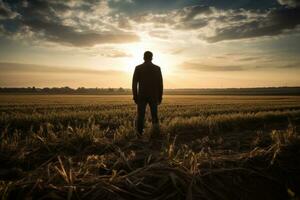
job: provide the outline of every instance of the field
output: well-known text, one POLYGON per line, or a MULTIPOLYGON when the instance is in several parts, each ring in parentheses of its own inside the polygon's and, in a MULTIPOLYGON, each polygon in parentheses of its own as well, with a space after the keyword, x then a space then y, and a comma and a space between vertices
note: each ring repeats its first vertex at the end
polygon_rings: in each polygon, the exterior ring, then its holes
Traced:
POLYGON ((206 200, 225 199, 261 199, 265 200, 300 199, 300 139, 298 130, 300 125, 300 96, 240 96, 174 95, 165 96, 162 104, 159 108, 160 130, 152 128, 149 112, 147 113, 145 134, 140 138, 135 135, 134 126, 136 108, 129 95, 0 95, 0 196, 4 199, 139 199, 147 200, 178 199, 202 199, 206 200))

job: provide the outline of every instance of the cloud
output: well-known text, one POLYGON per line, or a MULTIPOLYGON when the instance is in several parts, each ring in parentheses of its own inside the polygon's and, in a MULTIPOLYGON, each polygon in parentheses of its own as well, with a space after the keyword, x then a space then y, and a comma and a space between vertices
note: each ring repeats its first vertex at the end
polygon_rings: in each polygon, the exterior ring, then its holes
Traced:
POLYGON ((261 57, 255 56, 253 57, 249 57, 239 58, 238 61, 252 61, 261 59, 261 57))
POLYGON ((183 53, 185 50, 185 48, 174 48, 176 49, 172 49, 167 52, 174 55, 175 55, 183 53))
POLYGON ((183 69, 198 71, 205 71, 216 72, 221 71, 219 72, 234 71, 241 71, 245 70, 243 67, 239 66, 220 66, 208 65, 199 63, 189 62, 184 62, 182 65, 183 69))
POLYGON ((300 69, 300 62, 294 62, 296 63, 284 64, 286 65, 277 66, 277 68, 288 69, 300 69))
POLYGON ((117 15, 114 20, 115 20, 118 25, 118 27, 122 29, 131 30, 133 28, 128 17, 123 15, 117 15))
MULTIPOLYGON (((276 36, 284 34, 288 34, 295 31, 300 23, 300 8, 296 6, 298 1, 295 0, 288 3, 289 7, 282 7, 284 6, 270 8, 265 10, 257 9, 248 10, 243 8, 237 9, 223 9, 210 6, 199 5, 191 6, 159 13, 160 12, 152 13, 150 12, 142 14, 132 15, 130 19, 137 23, 137 25, 146 23, 156 25, 160 24, 172 30, 190 32, 188 31, 198 32, 198 37, 200 40, 204 40, 210 43, 213 43, 230 40, 236 40, 262 37, 267 36, 276 36)), ((150 35, 155 36, 157 34, 151 34, 157 30, 152 29, 150 35)))
MULTIPOLYGON (((106 57, 116 58, 125 57, 132 57, 132 55, 131 54, 124 51, 119 50, 115 49, 110 49, 112 50, 106 49, 105 51, 101 52, 98 54, 99 55, 106 57)), ((97 52, 96 54, 93 55, 97 55, 97 52)))
MULTIPOLYGON (((278 63, 279 61, 266 64, 268 63, 263 63, 252 65, 247 65, 243 64, 237 65, 215 65, 205 64, 194 62, 184 62, 181 66, 183 70, 199 71, 212 72, 234 72, 241 71, 262 70, 274 70, 278 69, 279 70, 296 69, 300 69, 300 62, 295 62, 285 63, 287 62, 278 63)), ((249 58, 251 60, 255 58, 253 57, 249 58)), ((238 59, 241 60, 242 62, 242 59, 238 59)))
POLYGON ((162 1, 131 0, 127 1, 111 0, 69 1, 52 1, 32 0, 32 1, 0 3, 0 16, 6 16, 6 20, 0 22, 0 31, 8 36, 17 35, 26 39, 27 34, 34 40, 43 40, 69 46, 82 47, 91 47, 98 44, 129 43, 140 41, 139 32, 145 32, 152 37, 168 40, 170 37, 166 30, 170 33, 177 33, 173 36, 191 35, 191 37, 210 43, 215 43, 223 41, 256 38, 267 36, 276 36, 295 32, 300 22, 300 15, 299 0, 278 0, 278 3, 267 0, 261 3, 261 8, 267 9, 259 9, 259 3, 251 3, 245 0, 240 0, 235 3, 225 3, 222 1, 211 1, 205 0, 196 3, 191 1, 175 1, 170 0, 162 1), (13 11, 18 16, 7 20, 7 16, 13 11))
POLYGON ((285 5, 289 7, 299 7, 300 5, 300 1, 298 0, 278 0, 278 3, 282 5, 285 5))
POLYGON ((151 0, 153 1, 145 0, 108 0, 109 6, 115 9, 116 14, 122 12, 130 15, 132 14, 150 12, 154 13, 157 12, 164 12, 176 9, 180 9, 184 7, 203 6, 212 6, 216 8, 225 10, 226 9, 237 9, 241 8, 250 9, 267 9, 276 5, 277 5, 276 0, 261 0, 257 1, 247 0, 234 0, 230 1, 218 0, 151 0))
POLYGON ((139 37, 132 33, 120 31, 114 31, 116 32, 108 31, 103 31, 99 33, 95 32, 82 31, 84 32, 77 31, 72 27, 59 24, 45 21, 35 20, 25 20, 24 24, 28 25, 32 31, 39 33, 46 39, 53 42, 57 42, 62 44, 71 45, 79 47, 84 47, 93 46, 97 44, 118 43, 127 43, 139 41, 139 37))
POLYGON ((127 32, 112 26, 106 22, 106 18, 102 17, 101 13, 96 16, 92 15, 95 13, 103 12, 107 14, 105 5, 100 1, 97 3, 77 2, 75 0, 73 4, 59 1, 49 1, 33 0, 24 5, 23 3, 11 4, 11 7, 15 8, 19 15, 19 18, 12 21, 7 21, 2 27, 2 32, 7 32, 6 36, 11 36, 15 34, 22 35, 25 39, 28 34, 34 39, 44 40, 70 46, 81 47, 90 47, 99 44, 122 43, 130 43, 139 41, 139 36, 132 32, 127 32), (97 16, 102 18, 97 18, 97 23, 94 21, 97 16), (79 17, 74 16, 74 11, 79 17), (21 32, 25 29, 28 32, 21 32))
POLYGON ((149 34, 150 36, 162 39, 168 39, 170 35, 170 32, 163 30, 157 30, 155 31, 150 31, 149 34))
MULTIPOLYGON (((125 71, 113 70, 102 70, 84 68, 57 66, 52 66, 33 64, 11 63, 0 62, 0 85, 4 87, 25 87, 29 86, 44 87, 62 87, 60 86, 79 87, 126 87, 128 80, 128 75, 125 71)), ((99 66, 100 69, 103 66, 99 66)))
POLYGON ((173 29, 190 30, 195 29, 199 29, 207 25, 208 23, 208 16, 213 13, 213 11, 211 7, 204 6, 200 5, 196 5, 198 6, 185 7, 181 9, 171 10, 165 12, 157 13, 148 12, 146 13, 139 13, 135 15, 130 15, 130 19, 139 24, 147 23, 151 23, 155 25, 161 24, 162 25, 166 25, 170 28, 173 29))
POLYGON ((211 14, 212 14, 212 8, 207 6, 201 5, 196 5, 194 6, 186 7, 180 11, 180 14, 184 16, 183 17, 182 21, 187 21, 194 20, 197 16, 202 15, 207 16, 211 14))
POLYGON ((125 13, 129 15, 136 13, 141 14, 139 13, 154 12, 163 12, 188 6, 190 6, 200 3, 196 1, 189 1, 191 0, 186 1, 174 0, 151 0, 153 1, 145 0, 108 0, 108 3, 111 8, 114 8, 116 13, 125 13))
POLYGON ((17 13, 14 12, 6 5, 1 1, 0 2, 0 19, 9 19, 13 18, 17 16, 17 13))
POLYGON ((260 37, 265 36, 275 36, 286 33, 286 31, 295 29, 300 23, 300 8, 291 8, 287 9, 281 8, 283 9, 277 9, 269 11, 264 18, 257 16, 255 20, 255 18, 240 22, 235 25, 219 27, 215 29, 215 35, 206 37, 200 36, 199 37, 211 43, 219 42, 226 40, 234 40, 252 38, 260 37))
POLYGON ((204 27, 208 25, 208 21, 202 20, 188 20, 190 21, 181 22, 183 23, 178 23, 178 25, 176 25, 176 28, 181 29, 188 30, 199 29, 204 27))
POLYGON ((125 73, 121 71, 109 70, 97 70, 80 68, 68 67, 62 67, 52 66, 42 65, 30 64, 14 63, 0 62, 0 70, 1 74, 8 73, 45 73, 64 74, 62 73, 69 74, 81 74, 102 75, 107 75, 122 74, 125 73))
MULTIPOLYGON (((284 34, 288 34, 295 31, 300 23, 300 8, 296 7, 284 7, 282 6, 270 8, 265 10, 257 9, 248 10, 243 8, 235 9, 222 9, 211 6, 197 5, 161 12, 152 12, 133 14, 128 18, 133 21, 137 27, 142 24, 148 24, 149 35, 155 37, 160 37, 162 34, 155 34, 158 30, 154 27, 158 26, 176 31, 193 32, 198 32, 198 39, 213 43, 230 40, 236 40, 262 37, 267 36, 276 36, 284 34)), ((289 5, 297 5, 295 0, 293 4, 291 2, 289 5)))

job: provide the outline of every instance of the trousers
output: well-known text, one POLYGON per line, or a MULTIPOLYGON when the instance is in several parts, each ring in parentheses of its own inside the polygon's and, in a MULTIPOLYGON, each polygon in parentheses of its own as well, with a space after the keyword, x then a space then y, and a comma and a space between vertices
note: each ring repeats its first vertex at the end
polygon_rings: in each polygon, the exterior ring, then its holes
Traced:
POLYGON ((151 113, 151 118, 152 124, 158 124, 159 120, 158 119, 158 106, 157 102, 156 102, 149 100, 139 100, 137 104, 137 118, 136 125, 137 131, 140 135, 141 134, 143 133, 144 125, 144 121, 146 108, 149 103, 149 105, 151 113))

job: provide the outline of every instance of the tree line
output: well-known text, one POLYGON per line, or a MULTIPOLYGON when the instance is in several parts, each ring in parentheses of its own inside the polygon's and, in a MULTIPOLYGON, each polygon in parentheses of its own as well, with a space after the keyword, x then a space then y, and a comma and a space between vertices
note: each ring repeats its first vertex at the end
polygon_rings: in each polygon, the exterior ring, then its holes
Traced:
POLYGON ((74 88, 66 87, 50 87, 52 88, 47 87, 41 88, 37 88, 33 86, 34 87, 30 87, 10 88, 0 88, 0 93, 19 93, 38 94, 115 94, 125 94, 130 93, 130 89, 125 89, 121 87, 119 88, 91 88, 79 87, 75 89, 74 88))
MULTIPOLYGON (((190 88, 182 89, 165 89, 163 94, 194 95, 300 95, 300 87, 260 87, 258 88, 228 88, 222 89, 224 88, 206 89, 188 89, 190 88)), ((0 87, 0 93, 3 94, 84 94, 97 95, 97 94, 101 95, 108 94, 131 94, 131 89, 119 87, 120 88, 90 88, 80 87, 76 88, 64 87, 49 87, 39 88, 32 86, 34 87, 0 87)))

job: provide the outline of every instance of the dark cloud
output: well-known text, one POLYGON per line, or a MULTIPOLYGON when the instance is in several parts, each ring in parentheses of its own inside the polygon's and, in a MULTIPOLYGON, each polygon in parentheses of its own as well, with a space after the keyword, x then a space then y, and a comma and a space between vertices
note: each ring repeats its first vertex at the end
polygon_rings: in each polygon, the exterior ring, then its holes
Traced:
POLYGON ((16 13, 10 10, 8 6, 3 3, 4 2, 0 1, 0 19, 7 19, 14 18, 16 15, 16 13))
POLYGON ((300 5, 300 1, 298 0, 278 0, 279 4, 288 6, 289 7, 299 7, 300 5))
POLYGON ((153 29, 148 32, 150 36, 165 39, 169 38, 168 33, 161 32, 158 28, 198 32, 200 39, 205 40, 210 43, 214 43, 222 41, 262 37, 265 36, 275 36, 294 31, 300 23, 300 15, 299 0, 262 0, 258 1, 246 0, 234 0, 229 2, 222 0, 204 0, 200 1, 190 0, 185 1, 173 0, 167 0, 163 1, 157 0, 152 1, 142 0, 112 0, 102 1, 98 0, 80 1, 52 1, 36 0, 26 1, 17 0, 13 1, 5 1, 5 3, 0 3, 0 15, 6 19, 0 21, 0 31, 9 35, 18 34, 19 38, 27 34, 33 35, 33 39, 37 38, 66 45, 81 47, 90 47, 98 44, 113 43, 127 43, 139 41, 139 36, 133 30, 141 30, 135 27, 147 22, 153 29), (99 7, 101 2, 106 2, 110 7, 110 12, 103 15, 104 11, 94 12, 99 7), (66 17, 69 12, 73 13, 71 17, 66 19, 66 17), (95 19, 94 14, 99 15, 99 19, 95 19), (12 18, 13 12, 17 17, 12 18), (91 16, 90 20, 84 19, 91 16))
POLYGON ((182 67, 187 70, 202 71, 207 71, 216 72, 221 71, 219 72, 234 71, 241 71, 246 70, 243 67, 239 66, 219 66, 209 65, 198 63, 190 62, 186 62, 182 64, 182 67))
POLYGON ((119 31, 111 32, 107 31, 103 31, 99 33, 95 32, 86 32, 88 31, 81 32, 77 31, 72 27, 45 21, 35 20, 27 20, 23 22, 32 29, 35 33, 36 32, 42 33, 45 38, 50 41, 57 42, 63 44, 76 46, 81 47, 88 46, 92 46, 97 44, 110 43, 124 43, 135 42, 139 40, 139 37, 136 35, 131 33, 119 31))
MULTIPOLYGON (((117 12, 121 12, 126 13, 130 15, 138 13, 153 12, 153 13, 158 12, 162 12, 176 9, 180 9, 184 7, 202 6, 202 5, 214 7, 220 9, 237 9, 241 8, 250 9, 267 9, 275 7, 280 5, 274 0, 261 0, 257 1, 253 0, 232 0, 228 1, 224 0, 183 0, 150 0, 152 1, 146 0, 110 0, 109 3, 110 7, 115 8, 117 12)), ((201 9, 200 7, 195 9, 201 9)))
POLYGON ((218 28, 214 31, 216 32, 214 36, 203 38, 212 43, 227 40, 233 40, 251 38, 266 36, 274 36, 279 35, 285 32, 285 31, 295 29, 300 23, 300 8, 291 8, 287 9, 281 8, 283 9, 277 9, 269 11, 264 18, 259 18, 249 21, 236 24, 238 25, 227 26, 220 28, 218 28))
POLYGON ((195 5, 197 6, 192 6, 184 8, 182 12, 182 15, 184 15, 184 17, 182 21, 188 21, 192 20, 198 15, 208 15, 212 14, 212 11, 210 7, 201 5, 195 5))
POLYGON ((109 0, 109 5, 110 7, 115 9, 117 13, 121 12, 126 14, 131 15, 139 14, 149 12, 156 12, 167 11, 184 7, 189 6, 191 6, 199 4, 199 1, 195 0, 184 0, 186 1, 178 0, 150 0, 152 1, 146 0, 109 0))
POLYGON ((0 70, 1 74, 9 72, 10 74, 11 72, 18 73, 52 73, 59 74, 63 73, 72 74, 88 74, 97 75, 95 74, 102 75, 124 74, 122 73, 125 73, 121 71, 107 70, 96 70, 80 68, 68 67, 47 66, 47 65, 26 64, 16 63, 12 63, 0 62, 0 70))
POLYGON ((203 19, 198 19, 200 20, 192 20, 181 22, 178 23, 175 27, 178 29, 190 30, 203 28, 204 27, 208 25, 208 21, 203 19))
POLYGON ((205 5, 212 6, 218 9, 226 10, 229 9, 238 9, 243 8, 248 10, 265 9, 273 8, 273 7, 277 6, 277 4, 276 0, 257 0, 259 1, 251 0, 232 0, 228 1, 220 0, 202 0, 201 3, 205 5))
MULTIPOLYGON (((194 30, 199 31, 199 38, 208 42, 213 43, 228 40, 235 40, 268 36, 275 36, 288 33, 288 31, 294 31, 300 23, 300 8, 296 7, 283 7, 274 0, 274 3, 278 6, 274 6, 265 10, 261 9, 254 9, 248 10, 244 8, 232 9, 222 9, 210 6, 199 5, 195 5, 167 12, 155 13, 148 13, 133 15, 129 18, 138 23, 152 23, 157 25, 160 24, 168 28, 173 29, 185 30, 187 31, 194 30)), ((247 3, 241 0, 242 1, 236 1, 236 5, 240 2, 247 3)), ((155 33, 151 35, 155 37, 155 33)), ((295 2, 293 5, 297 5, 295 2)))
MULTIPOLYGON (((136 34, 122 31, 116 28, 109 28, 92 30, 86 27, 82 28, 79 24, 75 25, 65 25, 61 16, 72 9, 69 5, 62 1, 52 1, 32 0, 25 4, 22 1, 10 2, 10 6, 21 16, 17 19, 8 21, 7 20, 2 22, 2 32, 8 32, 9 35, 16 34, 25 29, 31 31, 36 37, 52 42, 61 43, 59 44, 81 47, 87 47, 107 43, 127 43, 139 41, 139 38, 136 34)), ((89 2, 82 2, 81 7, 75 7, 75 9, 87 12, 94 6, 89 2)), ((101 20, 100 18, 99 24, 101 24, 101 20)))
MULTIPOLYGON (((205 5, 194 5, 167 12, 139 14, 131 17, 136 23, 146 23, 163 24, 172 29, 187 30, 196 30, 200 31, 199 38, 212 43, 229 40, 235 40, 268 36, 275 36, 288 33, 288 31, 293 32, 300 23, 300 8, 297 7, 299 0, 280 0, 281 4, 289 5, 289 7, 280 6, 280 5, 276 0, 270 1, 245 1, 241 0, 228 3, 231 7, 228 7, 220 2, 212 0, 211 2, 205 1, 201 2, 205 5), (247 9, 249 8, 256 8, 254 9, 247 9)), ((135 1, 130 5, 138 5, 135 1)))

